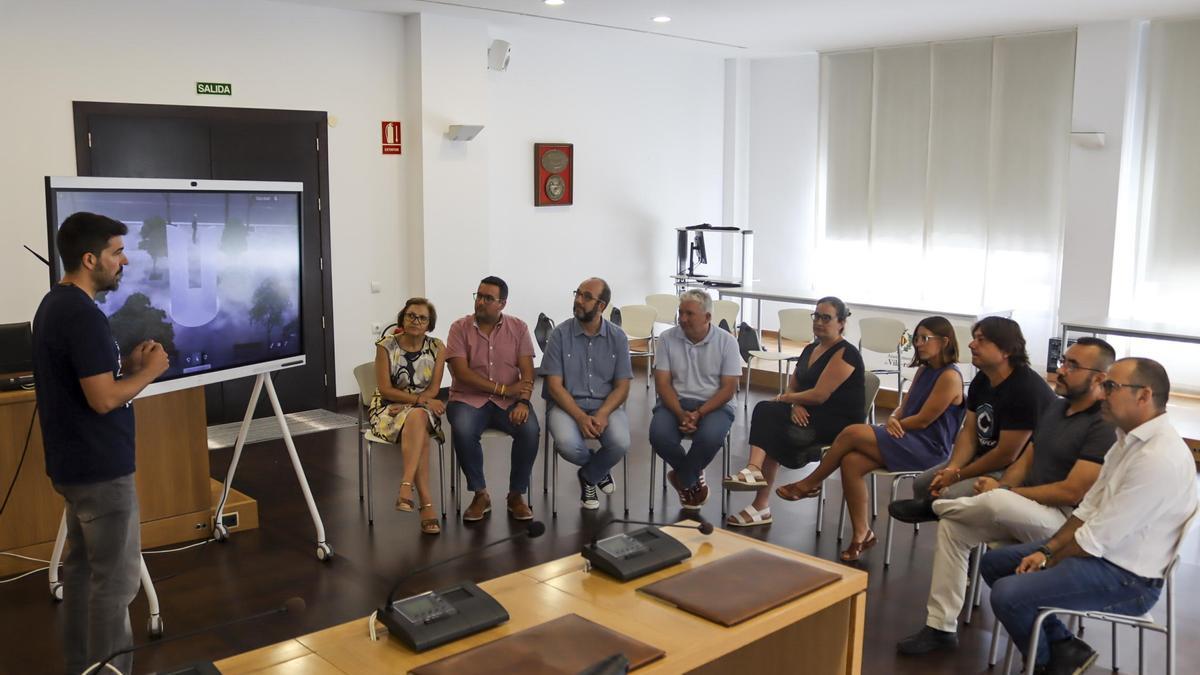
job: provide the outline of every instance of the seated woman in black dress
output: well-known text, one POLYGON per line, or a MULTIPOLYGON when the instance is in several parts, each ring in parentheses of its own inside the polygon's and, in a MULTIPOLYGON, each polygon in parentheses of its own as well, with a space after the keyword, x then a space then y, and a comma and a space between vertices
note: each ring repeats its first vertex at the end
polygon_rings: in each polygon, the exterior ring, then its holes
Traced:
POLYGON ((805 347, 789 380, 788 392, 768 401, 758 403, 753 412, 750 431, 750 458, 746 468, 725 478, 723 487, 736 491, 756 491, 755 499, 745 509, 728 517, 727 524, 739 527, 767 524, 772 521, 769 505, 772 484, 780 464, 795 469, 820 458, 820 446, 830 444, 845 427, 863 420, 865 408, 864 365, 859 351, 842 337, 849 312, 845 304, 835 296, 820 299, 812 315, 814 342, 805 347))

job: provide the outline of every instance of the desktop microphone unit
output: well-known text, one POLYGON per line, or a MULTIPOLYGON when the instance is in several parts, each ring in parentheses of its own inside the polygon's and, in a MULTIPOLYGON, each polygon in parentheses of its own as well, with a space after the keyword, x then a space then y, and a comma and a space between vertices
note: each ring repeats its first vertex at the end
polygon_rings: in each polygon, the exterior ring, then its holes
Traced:
MULTIPOLYGON (((268 611, 223 622, 218 624, 119 650, 114 652, 98 663, 93 664, 83 671, 83 675, 101 675, 114 672, 120 674, 120 670, 109 663, 114 658, 146 648, 177 641, 240 624, 280 614, 290 613, 294 614, 303 612, 307 604, 302 598, 292 597, 281 606, 268 611)), ((160 675, 204 675, 216 674, 220 672, 209 662, 199 662, 165 671, 160 675)))
MULTIPOLYGON (((421 652, 482 631, 508 621, 509 614, 494 598, 470 581, 396 600, 394 595, 402 582, 428 570, 476 553, 479 549, 474 549, 465 553, 450 557, 406 574, 393 585, 383 606, 377 613, 378 620, 385 625, 390 633, 415 652, 421 652)), ((545 532, 545 524, 535 520, 522 532, 487 544, 480 548, 486 548, 521 538, 537 538, 545 532)))
POLYGON ((712 523, 704 522, 697 526, 619 519, 612 519, 596 530, 596 535, 612 523, 640 524, 647 526, 628 533, 624 533, 598 540, 594 534, 591 542, 583 546, 581 554, 594 568, 619 581, 626 582, 679 563, 692 556, 690 550, 679 541, 662 532, 658 527, 675 527, 698 530, 708 536, 714 529, 712 523))

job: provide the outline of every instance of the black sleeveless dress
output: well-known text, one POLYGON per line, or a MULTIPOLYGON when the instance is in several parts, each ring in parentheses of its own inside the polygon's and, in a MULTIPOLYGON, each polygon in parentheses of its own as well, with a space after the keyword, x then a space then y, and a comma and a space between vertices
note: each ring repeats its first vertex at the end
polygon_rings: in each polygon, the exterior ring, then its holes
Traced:
POLYGON ((756 405, 752 416, 749 443, 765 450, 768 456, 787 468, 798 468, 819 459, 821 446, 829 444, 847 426, 865 421, 864 365, 860 352, 843 338, 809 365, 810 358, 818 343, 814 342, 805 347, 796 365, 797 392, 812 389, 833 357, 841 351, 844 360, 853 367, 853 373, 820 405, 805 405, 810 417, 808 426, 801 427, 791 422, 791 404, 775 401, 763 401, 756 405))

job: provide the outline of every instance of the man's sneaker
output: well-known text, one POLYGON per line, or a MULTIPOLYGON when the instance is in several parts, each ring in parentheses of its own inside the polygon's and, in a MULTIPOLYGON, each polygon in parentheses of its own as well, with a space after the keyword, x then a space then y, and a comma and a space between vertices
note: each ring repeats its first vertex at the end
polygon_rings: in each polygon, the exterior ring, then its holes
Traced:
POLYGON ((468 508, 463 513, 462 517, 465 522, 473 522, 482 520, 485 515, 491 511, 491 504, 489 495, 486 493, 479 493, 477 492, 468 508))
POLYGON ((696 501, 697 507, 702 506, 707 500, 709 496, 709 490, 704 475, 701 474, 695 486, 693 486, 693 495, 696 501))
POLYGON ((600 480, 596 487, 602 492, 608 495, 615 493, 615 483, 611 475, 612 474, 606 474, 604 478, 600 480))
POLYGON ((892 518, 908 524, 936 521, 938 517, 932 508, 932 499, 919 499, 898 500, 891 502, 888 507, 889 513, 892 518))
POLYGON ((1097 660, 1097 653, 1088 644, 1075 636, 1068 639, 1050 644, 1051 659, 1046 671, 1050 675, 1081 675, 1097 660))
POLYGON ((957 647, 958 641, 956 632, 947 632, 924 626, 921 630, 897 643, 898 652, 905 655, 920 655, 941 650, 951 650, 957 647))
POLYGON ((581 507, 588 510, 595 510, 599 508, 599 504, 597 490, 597 486, 587 483, 582 474, 577 472, 577 475, 581 491, 580 495, 581 507))

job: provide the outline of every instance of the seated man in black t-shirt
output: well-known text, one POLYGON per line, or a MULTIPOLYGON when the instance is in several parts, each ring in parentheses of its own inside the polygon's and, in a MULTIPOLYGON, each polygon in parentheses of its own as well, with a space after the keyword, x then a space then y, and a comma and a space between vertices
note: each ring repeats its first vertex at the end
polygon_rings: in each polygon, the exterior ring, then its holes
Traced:
POLYGON ((1107 369, 1115 362, 1115 352, 1107 342, 1096 338, 1082 338, 1068 349, 1059 366, 1055 392, 1063 397, 1052 401, 1041 416, 1028 449, 996 480, 986 476, 975 479, 974 496, 935 500, 933 507, 940 518, 924 627, 898 643, 899 653, 913 655, 957 646, 957 619, 964 603, 968 581, 968 561, 971 550, 980 544, 1010 544, 1044 540, 1056 533, 1099 476, 1104 457, 1116 440, 1115 425, 1101 416, 1102 388, 1107 369))
MULTIPOLYGON (((66 274, 41 301, 33 322, 36 397, 43 439, 47 475, 65 500, 68 554, 63 564, 65 605, 63 645, 68 673, 79 673, 119 650, 133 647, 128 608, 138 589, 140 568, 140 522, 134 481, 135 431, 132 399, 168 368, 168 356, 161 345, 150 340, 135 346, 124 363, 105 315, 94 303, 96 293, 117 289, 127 259, 124 252, 125 224, 103 216, 81 212, 68 217, 61 225, 55 242, 66 274)), ((132 657, 128 653, 109 662, 123 673, 131 673, 132 657)))
POLYGON ((923 473, 913 483, 915 499, 894 501, 888 508, 893 517, 904 522, 924 522, 938 518, 931 508, 932 498, 952 499, 973 494, 974 479, 983 476, 997 478, 1019 455, 1031 437, 1039 415, 1055 397, 1047 382, 1030 368, 1025 340, 1018 324, 1010 319, 995 316, 982 319, 972 329, 973 338, 969 345, 973 365, 981 371, 973 380, 968 391, 967 412, 948 461, 923 473))

